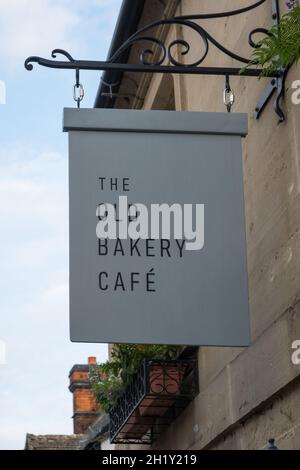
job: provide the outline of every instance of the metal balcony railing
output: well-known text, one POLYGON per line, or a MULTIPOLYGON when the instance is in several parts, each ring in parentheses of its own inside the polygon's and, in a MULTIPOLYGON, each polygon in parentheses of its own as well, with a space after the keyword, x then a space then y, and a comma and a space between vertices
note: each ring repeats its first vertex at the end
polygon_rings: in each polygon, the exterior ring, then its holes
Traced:
POLYGON ((153 361, 149 360, 144 360, 134 378, 114 407, 110 410, 110 438, 112 443, 125 444, 151 444, 169 425, 194 398, 198 393, 198 369, 196 360, 153 361))

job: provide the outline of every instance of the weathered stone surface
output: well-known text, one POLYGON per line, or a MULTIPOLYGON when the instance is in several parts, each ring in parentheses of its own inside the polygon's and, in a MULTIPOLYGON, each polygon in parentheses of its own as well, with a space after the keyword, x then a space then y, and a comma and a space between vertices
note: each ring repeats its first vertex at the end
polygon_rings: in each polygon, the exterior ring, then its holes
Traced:
MULTIPOLYGON (((234 348, 199 348, 199 368, 200 394, 194 401, 158 441, 155 447, 166 449, 204 448, 235 449, 259 449, 264 447, 270 437, 275 437, 280 448, 300 449, 300 406, 298 377, 300 373, 300 367, 291 363, 291 343, 300 338, 300 107, 291 103, 291 83, 300 79, 300 64, 293 66, 288 74, 286 99, 284 103, 287 119, 285 123, 279 124, 270 102, 257 122, 254 118, 254 109, 269 80, 243 77, 233 77, 230 82, 237 96, 233 111, 249 113, 249 133, 243 144, 250 309, 253 344, 245 350, 234 348)), ((154 75, 150 78, 138 77, 137 97, 133 107, 165 109, 166 101, 165 97, 174 94, 173 105, 178 111, 224 111, 222 96, 224 77, 174 75, 173 80, 168 79, 168 88, 163 77, 154 75)), ((271 2, 267 2, 257 10, 241 16, 211 21, 201 21, 201 25, 223 44, 243 56, 250 56, 252 50, 248 45, 248 33, 257 26, 269 28, 271 24, 271 2)), ((219 2, 188 0, 181 0, 175 14, 182 15, 233 9, 232 0, 219 2)), ((192 44, 190 54, 179 57, 190 62, 199 58, 199 37, 189 29, 173 26, 168 33, 168 39, 183 38, 192 44)), ((235 66, 235 62, 214 49, 204 65, 235 66)), ((234 8, 245 6, 243 0, 234 2, 234 8)), ((285 0, 280 0, 281 11, 285 12, 285 0)))

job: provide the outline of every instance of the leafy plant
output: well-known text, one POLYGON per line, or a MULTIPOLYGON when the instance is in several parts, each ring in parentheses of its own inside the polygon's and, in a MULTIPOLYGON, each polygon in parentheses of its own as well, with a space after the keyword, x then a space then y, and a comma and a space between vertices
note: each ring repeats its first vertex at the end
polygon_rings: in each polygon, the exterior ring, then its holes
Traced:
POLYGON ((290 11, 283 16, 278 24, 273 26, 269 31, 267 36, 256 44, 258 45, 253 53, 250 62, 246 68, 252 65, 261 66, 263 69, 261 76, 269 75, 281 68, 285 68, 298 61, 300 57, 300 6, 299 1, 295 1, 291 2, 286 2, 290 11))
POLYGON ((108 412, 122 394, 127 385, 131 383, 139 367, 144 359, 155 360, 170 360, 175 358, 180 350, 177 346, 153 345, 123 344, 116 344, 113 348, 110 359, 106 363, 90 367, 90 382, 95 395, 104 412, 108 412))

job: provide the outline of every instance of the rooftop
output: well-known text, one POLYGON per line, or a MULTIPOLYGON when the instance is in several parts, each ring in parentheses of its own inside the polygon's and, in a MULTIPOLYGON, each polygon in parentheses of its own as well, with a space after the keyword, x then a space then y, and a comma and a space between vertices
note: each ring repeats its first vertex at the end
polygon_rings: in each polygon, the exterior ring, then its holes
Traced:
POLYGON ((26 437, 25 450, 77 450, 81 439, 83 435, 39 435, 27 434, 26 437))

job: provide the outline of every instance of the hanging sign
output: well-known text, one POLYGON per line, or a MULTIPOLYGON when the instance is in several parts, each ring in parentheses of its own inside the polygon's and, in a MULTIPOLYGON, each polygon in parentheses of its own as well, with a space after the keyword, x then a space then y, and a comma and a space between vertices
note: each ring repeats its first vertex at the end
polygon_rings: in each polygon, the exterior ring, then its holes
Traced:
POLYGON ((69 132, 70 224, 70 318, 71 340, 81 342, 175 344, 190 345, 244 346, 249 344, 248 298, 241 138, 247 134, 247 115, 241 114, 85 109, 66 109, 64 113, 64 130, 69 132))

